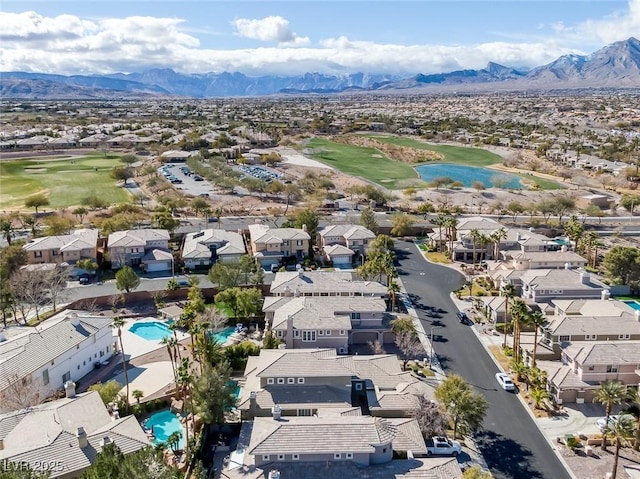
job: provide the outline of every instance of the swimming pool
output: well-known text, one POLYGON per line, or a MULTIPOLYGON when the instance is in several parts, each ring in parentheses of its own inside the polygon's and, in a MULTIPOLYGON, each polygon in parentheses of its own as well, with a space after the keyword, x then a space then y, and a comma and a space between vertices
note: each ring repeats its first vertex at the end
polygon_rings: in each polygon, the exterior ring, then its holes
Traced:
POLYGON ((629 305, 632 309, 640 311, 640 302, 638 301, 633 300, 629 300, 627 301, 622 301, 626 304, 629 305))
POLYGON ((144 423, 147 430, 153 430, 154 438, 153 443, 155 444, 166 443, 169 436, 174 432, 181 432, 181 437, 179 443, 179 448, 182 449, 185 447, 185 439, 182 425, 177 414, 173 413, 168 409, 152 413, 144 423))
POLYGON ((235 329, 234 327, 228 327, 224 329, 213 334, 214 339, 215 339, 222 344, 224 344, 230 336, 234 333, 235 329))
POLYGON ((159 341, 168 336, 172 336, 172 332, 165 323, 154 321, 150 322, 141 322, 133 324, 129 329, 130 332, 148 341, 159 341))
POLYGON ((500 187, 506 189, 522 189, 522 184, 520 178, 516 176, 491 169, 454 164, 439 163, 416 166, 416 170, 420 176, 425 181, 430 182, 439 177, 449 177, 455 181, 459 181, 463 183, 465 187, 472 187, 475 181, 479 181, 483 183, 485 187, 489 188, 494 186, 494 182, 498 179, 502 183, 500 187))

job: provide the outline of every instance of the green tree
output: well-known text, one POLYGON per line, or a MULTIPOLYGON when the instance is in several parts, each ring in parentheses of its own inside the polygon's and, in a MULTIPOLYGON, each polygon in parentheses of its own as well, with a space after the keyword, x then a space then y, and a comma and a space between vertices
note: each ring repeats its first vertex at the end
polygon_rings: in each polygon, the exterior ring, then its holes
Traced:
POLYGON ((534 407, 539 410, 543 401, 549 399, 549 395, 546 389, 537 387, 532 389, 531 393, 531 397, 534 403, 534 407))
POLYGON ((138 389, 136 389, 132 391, 132 397, 135 398, 137 403, 139 404, 141 399, 144 397, 144 392, 138 389))
POLYGON ((319 219, 317 215, 314 210, 309 209, 305 209, 296 215, 294 222, 295 228, 301 228, 306 227, 306 231, 311 237, 310 241, 310 245, 314 245, 316 241, 318 222, 319 224, 319 219))
POLYGON ((197 215, 195 216, 201 215, 204 217, 210 213, 210 207, 208 203, 205 199, 200 197, 195 197, 191 202, 191 207, 197 215))
POLYGON ((134 177, 134 172, 132 168, 127 166, 121 167, 117 166, 112 169, 111 173, 111 177, 116 180, 123 181, 126 186, 129 179, 134 177))
POLYGON ((601 404, 605 406, 605 427, 603 431, 603 439, 601 448, 604 452, 606 449, 606 438, 609 427, 609 420, 613 406, 618 405, 623 403, 627 396, 626 387, 618 382, 612 380, 608 380, 603 382, 597 391, 593 401, 601 404))
POLYGON ((162 209, 154 212, 153 217, 153 221, 156 226, 161 229, 165 229, 172 233, 180 224, 180 221, 172 216, 171 212, 162 209))
POLYGON ((182 476, 178 471, 165 464, 161 450, 150 447, 124 455, 113 442, 104 446, 93 462, 82 474, 81 479, 163 479, 177 479, 182 476))
POLYGON ((258 289, 254 288, 243 289, 237 287, 233 287, 220 292, 215 296, 215 301, 226 304, 233 312, 235 317, 240 317, 249 318, 255 316, 261 311, 262 301, 262 294, 258 289))
POLYGON ((584 233, 584 228, 583 224, 579 221, 576 215, 572 215, 569 220, 565 226, 564 231, 565 235, 572 241, 574 242, 576 251, 580 251, 580 240, 584 233))
MULTIPOLYGON (((610 431, 615 445, 615 449, 614 460, 612 468, 612 479, 616 479, 619 459, 619 452, 622 445, 629 445, 631 439, 634 435, 634 419, 632 415, 624 414, 619 416, 617 420, 613 424, 610 431)), ((603 442, 604 440, 604 434, 603 436, 603 442)))
POLYGON ((124 318, 118 317, 114 317, 112 324, 112 328, 116 329, 117 331, 119 346, 122 364, 123 372, 125 380, 126 392, 126 396, 124 397, 124 401, 128 409, 129 403, 129 380, 128 376, 126 355, 124 349, 122 338, 122 328, 125 324, 124 318))
POLYGON ((91 274, 97 270, 99 266, 96 262, 90 259, 82 259, 77 261, 75 266, 78 268, 88 272, 91 274))
POLYGON ((226 360, 214 366, 212 365, 205 365, 202 375, 194 382, 193 391, 194 412, 200 416, 204 424, 223 424, 225 420, 225 413, 236 405, 235 390, 235 384, 230 380, 231 372, 231 366, 226 360))
POLYGON ((629 212, 633 217, 635 208, 639 205, 640 201, 640 196, 634 195, 623 195, 620 201, 620 205, 624 208, 629 212))
POLYGON ((360 218, 360 225, 368 229, 374 233, 377 233, 379 226, 376 220, 374 211, 370 208, 365 208, 362 212, 360 218))
POLYGON ((122 388, 121 384, 114 380, 111 380, 105 383, 97 383, 92 385, 88 387, 88 391, 97 391, 105 405, 116 400, 118 397, 119 393, 122 388))
POLYGON ((79 223, 83 223, 85 217, 88 213, 88 210, 84 207, 81 206, 74 209, 72 212, 76 217, 79 223))
POLYGON ((527 324, 534 328, 534 345, 532 355, 532 363, 531 365, 534 369, 536 366, 536 359, 537 343, 539 328, 543 326, 547 321, 546 316, 541 311, 537 310, 528 315, 526 320, 527 324))
POLYGON ((38 214, 38 210, 40 207, 47 206, 50 204, 49 198, 43 194, 37 194, 27 198, 24 205, 28 208, 35 208, 36 215, 38 214))
POLYGON ((81 200, 82 205, 88 206, 90 208, 96 210, 101 210, 106 208, 110 205, 106 201, 96 195, 91 195, 86 197, 81 200))
POLYGON ((44 218, 43 222, 46 228, 44 234, 48 236, 68 235, 74 226, 73 221, 67 218, 54 215, 44 218))
POLYGON ((628 285, 640 281, 640 250, 634 247, 615 246, 604 255, 603 266, 605 269, 607 278, 617 284, 628 285))
POLYGON ((487 411, 487 402, 483 395, 474 392, 469 384, 465 382, 461 376, 454 374, 449 376, 436 388, 435 393, 436 399, 445 410, 449 416, 453 424, 453 437, 456 438, 459 430, 464 434, 470 433, 476 430, 481 424, 487 411))
POLYGON ((628 396, 627 401, 631 404, 624 411, 624 413, 632 415, 635 419, 635 436, 633 448, 636 451, 640 450, 640 389, 636 388, 628 388, 628 396))
MULTIPOLYGON (((221 291, 226 289, 249 284, 251 278, 257 270, 256 263, 253 258, 246 255, 239 261, 218 262, 209 270, 208 277, 211 282, 217 285, 221 291)), ((253 279, 255 280, 255 275, 253 279)))
POLYGON ((427 219, 428 214, 433 213, 435 212, 435 208, 433 204, 429 202, 422 202, 417 208, 416 212, 422 215, 423 215, 423 219, 427 219))
POLYGON ((124 163, 129 166, 139 161, 139 158, 134 154, 124 154, 120 159, 121 162, 124 163))
POLYGON ((140 284, 140 279, 133 269, 129 266, 125 266, 116 272, 116 288, 120 291, 125 291, 128 293, 136 289, 140 284))
POLYGON ((0 217, 0 232, 5 239, 8 245, 11 245, 12 239, 13 239, 12 234, 14 230, 13 223, 13 218, 8 216, 3 216, 5 217, 0 217))
POLYGON ((405 214, 395 214, 392 220, 392 224, 391 233, 394 236, 406 236, 411 233, 414 221, 409 215, 405 214))

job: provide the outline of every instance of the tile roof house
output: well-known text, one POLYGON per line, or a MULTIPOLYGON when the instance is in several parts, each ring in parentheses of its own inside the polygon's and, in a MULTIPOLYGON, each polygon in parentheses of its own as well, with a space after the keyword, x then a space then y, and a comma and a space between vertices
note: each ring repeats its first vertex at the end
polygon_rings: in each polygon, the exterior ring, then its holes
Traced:
POLYGON ((378 297, 327 297, 307 296, 289 297, 266 297, 263 307, 268 328, 272 330, 277 338, 284 342, 288 349, 320 347, 333 347, 341 354, 347 353, 350 344, 362 344, 370 341, 393 342, 393 334, 388 330, 390 319, 386 314, 387 307, 385 301, 378 297))
POLYGON ((230 261, 237 260, 246 253, 244 241, 241 234, 235 232, 218 229, 206 229, 202 231, 189 233, 186 235, 182 249, 182 256, 185 266, 190 269, 194 269, 198 267, 207 267, 213 264, 217 261, 230 261))
POLYGON ((375 233, 360 225, 342 224, 340 225, 330 225, 318 230, 318 239, 317 244, 323 252, 327 260, 331 261, 335 264, 346 264, 351 265, 355 255, 361 256, 366 254, 367 249, 369 245, 375 238, 375 233))
POLYGON ((433 397, 433 391, 428 385, 412 376, 410 372, 402 371, 395 355, 386 354, 367 356, 340 356, 332 349, 261 350, 260 355, 249 357, 245 371, 245 382, 241 388, 238 400, 238 408, 244 418, 270 415, 273 408, 278 405, 282 416, 306 416, 316 414, 320 411, 332 411, 336 414, 367 414, 383 417, 408 417, 418 404, 415 396, 433 397))
POLYGON ((522 298, 529 298, 538 303, 558 299, 598 299, 602 297, 604 291, 608 293, 609 287, 586 271, 582 270, 558 269, 538 269, 525 271, 521 276, 522 286, 522 298))
POLYGON ((173 263, 173 257, 169 251, 169 231, 160 229, 139 229, 135 230, 116 231, 108 236, 107 246, 113 269, 118 269, 126 265, 133 266, 139 266, 147 272, 160 271, 171 271, 173 263))
POLYGON ((340 271, 306 271, 288 272, 276 272, 270 288, 270 294, 274 296, 364 296, 385 298, 388 294, 387 287, 378 282, 372 281, 354 280, 352 272, 340 271))
POLYGON ((81 229, 67 235, 48 236, 39 238, 34 238, 24 245, 23 248, 27 253, 27 259, 29 264, 52 263, 60 263, 65 262, 71 265, 82 259, 88 259, 96 261, 97 255, 97 244, 99 232, 94 229, 81 229))
MULTIPOLYGON (((94 369, 94 364, 109 359, 113 354, 113 332, 111 328, 112 319, 107 317, 94 316, 81 312, 66 311, 64 315, 53 318, 34 328, 0 343, 0 392, 11 391, 12 384, 17 381, 28 382, 39 397, 44 398, 56 391, 62 389, 64 383, 69 380, 76 381, 94 369)), ((4 410, 0 404, 0 413, 4 410)))
POLYGON ((259 260, 263 267, 267 267, 273 264, 278 264, 281 260, 292 257, 301 260, 309 254, 310 236, 304 229, 290 228, 271 228, 267 225, 261 224, 250 224, 248 226, 250 237, 250 254, 259 260))
POLYGON ((50 472, 51 478, 70 478, 79 477, 95 460, 96 456, 106 444, 115 443, 123 454, 129 454, 151 445, 134 415, 121 418, 111 416, 97 392, 91 392, 75 395, 75 385, 69 381, 66 398, 19 410, 0 415, 0 460, 5 464, 9 462, 30 464, 34 470, 50 472))

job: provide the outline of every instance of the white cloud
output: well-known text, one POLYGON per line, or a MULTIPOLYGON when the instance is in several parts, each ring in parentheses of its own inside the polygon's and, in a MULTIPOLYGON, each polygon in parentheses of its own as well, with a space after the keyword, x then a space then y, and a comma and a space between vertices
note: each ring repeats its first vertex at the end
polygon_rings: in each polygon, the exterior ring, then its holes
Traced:
POLYGON ((72 15, 47 17, 34 12, 0 13, 0 71, 33 71, 65 74, 82 73, 105 73, 142 71, 152 68, 172 68, 180 72, 239 71, 249 75, 276 74, 298 74, 306 72, 337 73, 355 72, 412 74, 445 72, 463 68, 481 68, 491 61, 514 67, 531 67, 545 64, 566 53, 590 53, 580 50, 587 40, 590 47, 593 42, 600 46, 640 33, 640 0, 629 0, 629 9, 598 20, 590 20, 573 26, 560 22, 545 25, 539 36, 532 39, 511 38, 501 42, 481 43, 473 45, 447 45, 425 44, 403 45, 350 39, 346 36, 325 39, 311 48, 309 39, 292 32, 286 19, 278 16, 267 17, 259 20, 239 19, 232 22, 238 35, 275 44, 271 47, 222 50, 204 48, 182 19, 139 16, 88 20, 72 15))
POLYGON ((249 19, 243 18, 234 20, 232 24, 240 36, 265 42, 277 42, 286 46, 301 46, 309 44, 310 42, 309 37, 299 37, 296 33, 291 31, 289 27, 289 21, 280 16, 269 16, 262 19, 249 19))

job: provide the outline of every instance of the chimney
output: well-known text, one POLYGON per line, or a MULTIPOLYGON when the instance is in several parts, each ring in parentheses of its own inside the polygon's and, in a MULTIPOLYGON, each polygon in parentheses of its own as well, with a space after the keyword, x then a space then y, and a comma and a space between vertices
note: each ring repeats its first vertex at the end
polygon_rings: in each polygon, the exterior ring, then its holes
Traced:
POLYGON ((278 422, 281 418, 282 411, 280 407, 277 404, 273 406, 272 411, 272 416, 274 420, 278 420, 278 422))
POLYGON ((308 230, 307 225, 305 224, 302 225, 302 230, 305 232, 309 231, 308 230))
POLYGON ((69 380, 64 383, 65 394, 66 398, 75 398, 76 394, 75 390, 76 386, 74 382, 69 380))
POLYGON ((76 313, 72 313, 67 316, 67 318, 74 327, 75 327, 79 326, 80 322, 80 321, 77 314, 76 313))
POLYGON ((299 278, 303 278, 304 276, 304 270, 302 269, 298 269, 297 272, 298 272, 298 276, 299 278))
POLYGON ((570 268, 570 262, 569 264, 568 262, 564 264, 564 268, 565 270, 569 270, 570 268))
POLYGON ((83 427, 79 427, 77 428, 76 437, 80 448, 84 448, 88 446, 88 442, 87 435, 83 427))
POLYGON ((584 271, 580 273, 580 279, 582 284, 590 284, 590 275, 588 272, 584 271))
POLYGON ((257 394, 255 391, 251 391, 249 397, 249 419, 251 420, 255 418, 257 414, 257 394))
POLYGON ((285 343, 287 347, 293 349, 294 330, 293 321, 293 317, 289 314, 286 319, 286 330, 285 343))
POLYGON ((605 289, 603 289, 601 293, 601 299, 604 300, 609 300, 610 298, 610 294, 609 290, 605 289))
POLYGON ((521 234, 519 230, 517 233, 516 231, 516 240, 519 241, 521 240, 521 234))
POLYGON ((99 445, 102 447, 104 447, 112 442, 110 438, 107 436, 105 436, 100 440, 99 445))

